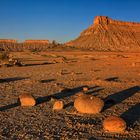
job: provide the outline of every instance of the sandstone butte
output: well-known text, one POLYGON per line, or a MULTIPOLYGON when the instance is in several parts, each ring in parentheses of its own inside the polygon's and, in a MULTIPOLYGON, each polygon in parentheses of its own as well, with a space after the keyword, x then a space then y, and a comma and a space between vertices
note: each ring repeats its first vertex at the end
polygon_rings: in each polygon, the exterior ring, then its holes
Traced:
POLYGON ((92 25, 87 29, 82 32, 79 37, 74 40, 71 41, 66 43, 67 46, 73 46, 82 49, 87 49, 101 51, 121 51, 136 52, 140 52, 140 23, 130 22, 126 22, 115 20, 112 19, 106 16, 96 16, 92 25))

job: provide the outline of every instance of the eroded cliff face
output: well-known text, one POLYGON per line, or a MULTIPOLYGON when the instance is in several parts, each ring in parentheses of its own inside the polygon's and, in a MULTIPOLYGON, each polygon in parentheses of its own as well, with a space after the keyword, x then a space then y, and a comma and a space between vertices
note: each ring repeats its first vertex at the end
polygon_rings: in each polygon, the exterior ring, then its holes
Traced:
POLYGON ((133 51, 131 52, 139 51, 140 53, 140 23, 130 22, 126 22, 114 20, 108 17, 104 16, 96 16, 94 20, 93 25, 92 25, 87 29, 82 32, 78 38, 67 43, 65 44, 69 46, 74 46, 78 48, 94 50, 105 51, 133 51))

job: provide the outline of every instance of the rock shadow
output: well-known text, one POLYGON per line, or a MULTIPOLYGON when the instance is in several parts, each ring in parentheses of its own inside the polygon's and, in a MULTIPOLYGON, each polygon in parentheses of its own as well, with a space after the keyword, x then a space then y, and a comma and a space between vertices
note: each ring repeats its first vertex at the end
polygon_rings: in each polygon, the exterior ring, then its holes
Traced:
POLYGON ((140 103, 139 103, 135 105, 130 108, 122 114, 121 114, 120 118, 121 116, 126 122, 128 126, 135 125, 133 124, 137 121, 140 121, 140 103))
POLYGON ((44 97, 40 97, 36 99, 37 105, 48 101, 52 98, 61 99, 67 97, 69 97, 77 93, 78 92, 82 91, 82 90, 84 86, 79 86, 81 87, 77 87, 72 89, 66 90, 61 91, 63 92, 54 93, 56 94, 46 96, 44 97))
POLYGON ((20 102, 18 102, 16 103, 11 104, 4 106, 0 107, 0 111, 4 111, 9 109, 14 108, 18 106, 20 106, 20 102))
POLYGON ((29 79, 29 77, 14 77, 10 78, 0 79, 0 83, 4 83, 17 81, 27 79, 29 79))
MULTIPOLYGON (((83 93, 88 95, 92 95, 96 96, 99 91, 103 90, 104 89, 99 86, 95 86, 93 87, 89 87, 89 91, 84 93, 83 91, 83 93), (96 89, 97 88, 99 89, 96 89)), ((68 108, 69 107, 74 106, 74 102, 72 102, 74 101, 70 102, 64 105, 64 108, 68 108)), ((87 86, 82 86, 85 87, 87 86)))
POLYGON ((57 80, 55 79, 49 79, 45 80, 42 80, 39 82, 44 83, 49 83, 57 80))
POLYGON ((64 105, 64 109, 66 109, 66 108, 74 106, 74 102, 70 102, 64 105))
POLYGON ((120 81, 118 77, 111 77, 106 79, 105 80, 105 81, 112 82, 119 82, 120 81))
POLYGON ((135 86, 130 88, 129 88, 125 90, 115 93, 111 95, 110 95, 104 99, 105 103, 105 105, 103 109, 103 111, 117 104, 122 102, 124 100, 134 95, 135 93, 140 91, 140 87, 139 86, 135 86))
POLYGON ((105 89, 99 86, 94 86, 96 87, 89 88, 89 91, 85 94, 90 94, 96 96, 98 92, 102 91, 103 90, 105 89))
POLYGON ((40 63, 30 64, 26 64, 22 65, 22 67, 35 66, 46 65, 53 64, 55 63, 45 62, 44 63, 40 63))

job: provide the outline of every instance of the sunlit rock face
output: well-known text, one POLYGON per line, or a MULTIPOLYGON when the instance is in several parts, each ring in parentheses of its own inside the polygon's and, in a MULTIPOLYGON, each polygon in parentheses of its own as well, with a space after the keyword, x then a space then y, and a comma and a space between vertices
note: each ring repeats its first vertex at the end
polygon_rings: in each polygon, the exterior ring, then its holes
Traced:
POLYGON ((140 53, 140 23, 130 22, 126 22, 115 20, 112 19, 106 16, 96 16, 94 20, 92 25, 82 32, 79 37, 71 41, 66 43, 67 46, 73 46, 78 48, 103 51, 130 51, 135 52, 139 51, 140 53))
POLYGON ((94 25, 97 24, 108 24, 110 19, 106 16, 96 16, 94 20, 94 25))

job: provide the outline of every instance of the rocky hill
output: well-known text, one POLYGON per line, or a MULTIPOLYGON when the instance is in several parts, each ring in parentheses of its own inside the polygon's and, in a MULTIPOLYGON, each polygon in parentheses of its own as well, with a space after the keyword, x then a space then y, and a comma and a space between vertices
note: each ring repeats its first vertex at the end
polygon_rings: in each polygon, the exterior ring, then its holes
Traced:
POLYGON ((77 39, 71 41, 66 43, 67 46, 73 46, 78 48, 94 50, 103 51, 130 51, 135 52, 139 51, 140 53, 140 23, 130 22, 125 22, 111 19, 111 18, 104 16, 99 16, 95 17, 93 25, 92 25, 87 29, 83 31, 77 39))

